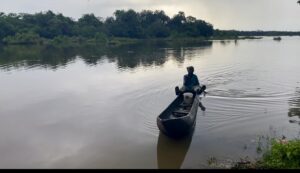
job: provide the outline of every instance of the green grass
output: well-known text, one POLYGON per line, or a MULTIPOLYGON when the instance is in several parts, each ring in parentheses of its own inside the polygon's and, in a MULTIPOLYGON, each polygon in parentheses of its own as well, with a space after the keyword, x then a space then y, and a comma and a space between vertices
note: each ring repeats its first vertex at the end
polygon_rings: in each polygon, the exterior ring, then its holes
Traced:
POLYGON ((47 45, 49 44, 59 46, 81 45, 90 44, 97 45, 99 44, 111 46, 116 46, 132 44, 136 44, 142 42, 155 42, 160 41, 174 43, 199 43, 204 41, 213 40, 229 40, 250 39, 259 39, 262 37, 248 37, 226 36, 200 37, 177 37, 157 38, 135 39, 131 38, 117 37, 112 37, 108 38, 104 35, 100 33, 96 34, 95 38, 73 37, 63 36, 59 36, 52 39, 47 39, 43 38, 38 35, 31 33, 19 34, 19 33, 14 36, 9 36, 0 41, 1 42, 7 45, 47 45))
POLYGON ((284 139, 280 140, 278 140, 272 139, 270 148, 264 152, 263 157, 255 162, 249 162, 251 161, 243 162, 238 162, 231 168, 236 169, 299 169, 300 167, 300 140, 296 139, 288 141, 284 139))
POLYGON ((258 164, 260 164, 260 167, 267 168, 292 168, 290 169, 300 168, 300 140, 295 140, 288 141, 282 140, 273 140, 272 143, 270 150, 267 151, 264 155, 262 159, 258 164))

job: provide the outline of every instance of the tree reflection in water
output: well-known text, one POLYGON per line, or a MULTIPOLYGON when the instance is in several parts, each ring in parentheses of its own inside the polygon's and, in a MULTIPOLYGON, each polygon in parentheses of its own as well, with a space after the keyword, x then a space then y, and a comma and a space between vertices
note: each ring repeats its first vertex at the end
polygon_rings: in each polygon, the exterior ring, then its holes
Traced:
POLYGON ((108 47, 93 45, 88 45, 73 47, 58 47, 47 45, 49 46, 4 46, 0 47, 0 70, 9 70, 21 68, 29 68, 38 67, 55 69, 66 66, 68 64, 78 58, 82 59, 87 65, 96 65, 105 58, 110 62, 115 62, 119 69, 133 69, 140 66, 146 67, 149 66, 161 66, 167 61, 169 57, 173 57, 174 60, 181 64, 184 62, 186 51, 193 52, 192 45, 193 47, 202 48, 198 50, 204 51, 211 48, 212 42, 208 41, 204 42, 191 44, 179 44, 163 42, 148 43, 127 45, 115 47, 108 47))

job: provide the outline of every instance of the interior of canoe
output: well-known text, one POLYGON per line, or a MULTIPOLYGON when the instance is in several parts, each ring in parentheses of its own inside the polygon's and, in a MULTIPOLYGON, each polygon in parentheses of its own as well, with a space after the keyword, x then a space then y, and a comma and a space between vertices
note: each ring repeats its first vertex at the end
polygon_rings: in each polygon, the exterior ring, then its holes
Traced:
POLYGON ((180 117, 185 116, 189 113, 192 106, 192 103, 188 104, 187 104, 183 102, 179 104, 178 107, 177 107, 173 110, 171 115, 174 117, 180 117))
MULTIPOLYGON (((188 115, 192 107, 193 103, 193 102, 189 104, 185 103, 182 95, 181 95, 176 98, 160 116, 161 119, 174 119, 188 115)), ((193 101, 195 97, 196 96, 193 96, 193 101)))

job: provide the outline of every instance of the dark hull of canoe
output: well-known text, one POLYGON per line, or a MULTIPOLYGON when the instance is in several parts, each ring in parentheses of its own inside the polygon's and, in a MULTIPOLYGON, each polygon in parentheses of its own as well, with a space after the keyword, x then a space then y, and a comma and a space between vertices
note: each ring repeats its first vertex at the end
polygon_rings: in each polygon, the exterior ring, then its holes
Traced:
POLYGON ((179 104, 183 101, 183 97, 184 96, 180 95, 157 117, 157 125, 161 132, 162 132, 168 136, 173 137, 182 137, 190 133, 193 129, 195 125, 197 112, 199 103, 199 98, 195 95, 194 100, 192 106, 189 113, 185 116, 181 117, 172 117, 172 111, 177 108, 179 104))

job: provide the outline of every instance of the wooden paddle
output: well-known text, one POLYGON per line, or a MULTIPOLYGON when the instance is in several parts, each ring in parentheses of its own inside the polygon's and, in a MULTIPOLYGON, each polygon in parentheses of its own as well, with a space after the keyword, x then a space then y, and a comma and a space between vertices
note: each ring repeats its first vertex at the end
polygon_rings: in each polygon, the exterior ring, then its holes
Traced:
POLYGON ((199 95, 198 93, 200 101, 199 102, 199 106, 203 112, 204 111, 206 110, 206 109, 201 102, 201 97, 199 96, 203 93, 204 98, 207 93, 205 90, 206 90, 206 85, 203 85, 200 90, 199 95))

